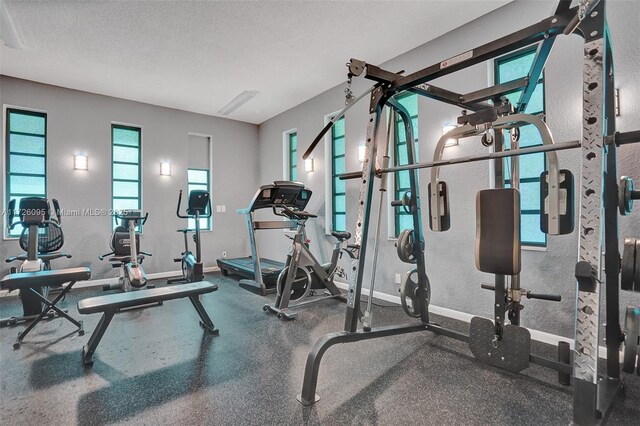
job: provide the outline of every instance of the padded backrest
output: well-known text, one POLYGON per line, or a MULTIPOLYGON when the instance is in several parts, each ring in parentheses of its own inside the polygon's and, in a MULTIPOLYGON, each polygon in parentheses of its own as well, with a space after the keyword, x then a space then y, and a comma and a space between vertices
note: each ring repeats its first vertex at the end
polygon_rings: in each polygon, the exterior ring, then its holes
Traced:
MULTIPOLYGON (((112 235, 111 242, 111 248, 114 252, 114 256, 129 256, 131 253, 131 248, 130 241, 129 232, 127 228, 123 226, 117 226, 112 235)), ((139 251, 140 247, 140 242, 139 235, 140 234, 136 233, 136 245, 139 251)))
POLYGON ((518 190, 510 188, 504 189, 493 189, 479 191, 476 197, 476 251, 475 256, 477 269, 483 272, 504 275, 516 275, 520 273, 521 267, 520 214, 520 195, 518 190))

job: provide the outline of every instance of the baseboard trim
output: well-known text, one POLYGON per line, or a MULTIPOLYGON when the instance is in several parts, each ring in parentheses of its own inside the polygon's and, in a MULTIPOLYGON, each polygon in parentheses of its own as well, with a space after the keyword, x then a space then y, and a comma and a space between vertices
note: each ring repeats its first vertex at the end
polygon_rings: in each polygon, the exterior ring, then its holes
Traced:
MULTIPOLYGON (((118 277, 112 277, 101 279, 89 280, 76 283, 73 288, 77 289, 95 287, 115 283, 118 277)), ((166 271, 168 272, 151 273, 147 274, 148 280, 163 279, 181 276, 182 271, 166 271)), ((6 290, 0 290, 0 297, 11 297, 18 296, 18 292, 16 291, 10 293, 6 290)), ((202 268, 205 273, 216 272, 220 270, 220 268, 216 266, 202 268)))
MULTIPOLYGON (((538 342, 545 343, 550 345, 557 346, 559 342, 568 342, 572 351, 574 348, 574 340, 569 338, 533 329, 527 328, 530 331, 532 339, 538 342)), ((468 323, 470 323, 471 319, 477 315, 470 314, 455 310, 434 305, 429 305, 429 311, 434 314, 457 320, 468 323)), ((400 305, 401 303, 399 296, 392 295, 374 290, 374 297, 377 299, 400 305)), ((606 360, 606 348, 601 346, 599 347, 599 357, 606 360)), ((334 281, 337 287, 344 289, 348 289, 348 284, 343 282, 334 281)), ((362 288, 362 294, 369 295, 369 288, 362 288)))

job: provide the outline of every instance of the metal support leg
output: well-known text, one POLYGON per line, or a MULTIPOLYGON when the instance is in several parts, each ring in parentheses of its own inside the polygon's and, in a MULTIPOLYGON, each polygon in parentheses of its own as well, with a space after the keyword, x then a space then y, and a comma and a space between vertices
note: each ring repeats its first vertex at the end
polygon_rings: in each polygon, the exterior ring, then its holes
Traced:
POLYGON ((19 333, 17 338, 13 345, 14 349, 18 349, 20 346, 24 338, 35 326, 39 322, 45 317, 49 315, 49 311, 53 311, 57 313, 59 317, 63 317, 73 324, 78 327, 78 334, 83 335, 84 333, 82 321, 78 321, 71 317, 63 310, 56 306, 57 303, 64 298, 75 282, 71 282, 59 293, 53 301, 50 301, 36 290, 33 288, 28 288, 29 291, 42 302, 45 306, 41 313, 37 315, 33 321, 28 325, 26 329, 19 333))
POLYGON ((188 297, 189 298, 198 314, 201 318, 200 325, 207 330, 210 334, 215 335, 219 335, 219 330, 215 328, 214 324, 208 315, 197 295, 196 295, 188 297))
POLYGON ((94 362, 93 355, 105 332, 112 319, 116 312, 114 311, 105 311, 90 338, 87 344, 83 348, 83 358, 84 364, 88 366, 92 366, 94 362))

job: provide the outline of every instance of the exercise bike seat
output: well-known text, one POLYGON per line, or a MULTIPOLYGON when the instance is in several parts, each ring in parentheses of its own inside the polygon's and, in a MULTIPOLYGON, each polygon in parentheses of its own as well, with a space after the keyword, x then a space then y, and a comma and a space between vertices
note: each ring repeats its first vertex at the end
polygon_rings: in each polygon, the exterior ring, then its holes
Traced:
MULTIPOLYGON (((73 257, 69 254, 57 252, 56 253, 40 254, 38 258, 45 262, 64 257, 69 258, 73 257)), ((10 263, 16 261, 24 261, 28 260, 28 255, 25 253, 20 255, 10 257, 5 260, 6 263, 10 263)))
MULTIPOLYGON (((109 262, 118 263, 127 263, 131 262, 131 256, 113 256, 108 259, 109 262)), ((141 262, 145 257, 144 255, 140 254, 138 254, 137 259, 138 257, 138 262, 141 262)))
POLYGON ((331 235, 338 239, 342 241, 347 240, 351 238, 351 233, 347 232, 345 232, 331 231, 331 235))

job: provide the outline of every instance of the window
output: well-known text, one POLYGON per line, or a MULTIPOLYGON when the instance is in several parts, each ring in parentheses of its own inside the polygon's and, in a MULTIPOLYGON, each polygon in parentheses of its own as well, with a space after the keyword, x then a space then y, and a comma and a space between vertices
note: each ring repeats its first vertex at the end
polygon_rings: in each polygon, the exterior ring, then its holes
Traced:
MULTIPOLYGON (((112 124, 112 207, 113 211, 129 210, 142 210, 141 195, 141 129, 136 127, 112 124)), ((113 227, 117 226, 117 220, 114 216, 113 223, 113 227)))
MULTIPOLYGON (((193 133, 188 133, 188 143, 187 196, 193 190, 203 190, 211 193, 211 180, 212 159, 211 155, 212 149, 212 137, 209 135, 205 135, 193 133)), ((200 218, 200 230, 212 230, 212 218, 200 218)), ((187 227, 191 229, 195 229, 195 219, 188 219, 187 227)), ((210 201, 212 199, 210 193, 210 201)), ((182 200, 186 203, 186 199, 182 200)))
MULTIPOLYGON (((396 166, 408 164, 408 160, 407 137, 402 119, 397 113, 396 118, 396 130, 395 128, 396 141, 394 155, 394 161, 396 166)), ((414 153, 416 157, 413 161, 417 161, 418 147, 418 96, 415 94, 405 94, 398 98, 399 103, 407 109, 410 115, 412 123, 412 130, 415 141, 415 145, 414 153)), ((395 214, 395 236, 398 236, 403 229, 413 229, 413 219, 411 214, 406 212, 403 208, 394 208, 395 214)), ((409 178, 411 171, 406 170, 395 173, 395 199, 399 201, 410 188, 409 178)))
MULTIPOLYGON (((6 206, 12 198, 16 200, 15 221, 19 218, 18 208, 21 198, 35 196, 46 197, 46 161, 47 115, 43 113, 7 108, 6 113, 6 206)), ((18 225, 10 233, 7 228, 5 232, 8 237, 18 237, 22 231, 22 227, 18 225)))
MULTIPOLYGON (((210 193, 210 183, 209 170, 205 169, 188 168, 188 190, 189 194, 193 190, 204 190, 210 193)), ((200 218, 200 230, 211 230, 211 218, 200 218)), ((188 228, 195 229, 195 219, 188 219, 188 228)))
POLYGON ((345 181, 338 178, 339 175, 345 172, 345 121, 343 117, 336 121, 332 128, 331 137, 331 182, 332 204, 332 210, 331 214, 332 220, 332 230, 337 231, 346 231, 346 188, 345 181))
MULTIPOLYGON (((546 169, 546 158, 544 153, 536 153, 519 157, 519 162, 521 206, 521 239, 523 244, 533 246, 546 246, 546 235, 540 229, 540 174, 546 169)), ((499 84, 527 76, 530 70, 536 51, 536 46, 496 59, 495 64, 495 83, 499 84)), ((530 114, 544 114, 545 109, 544 88, 544 75, 539 80, 525 111, 530 114)), ((527 147, 541 145, 542 141, 538 132, 531 124, 520 128, 520 134, 519 147, 527 147)), ((511 159, 505 159, 504 175, 506 188, 512 185, 510 173, 511 159)), ((517 103, 522 91, 519 91, 506 96, 514 105, 517 103)), ((505 149, 510 149, 510 136, 508 132, 505 136, 505 149)))
POLYGON ((297 132, 292 132, 287 134, 288 142, 288 180, 293 181, 297 181, 297 132))

